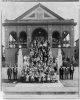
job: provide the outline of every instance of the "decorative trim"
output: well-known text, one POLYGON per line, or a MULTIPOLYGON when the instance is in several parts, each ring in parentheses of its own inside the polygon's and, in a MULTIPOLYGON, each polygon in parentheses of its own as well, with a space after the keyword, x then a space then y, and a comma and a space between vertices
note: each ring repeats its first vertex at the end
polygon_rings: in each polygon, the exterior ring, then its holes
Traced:
POLYGON ((15 21, 3 23, 3 26, 20 26, 33 25, 74 25, 74 26, 78 23, 70 21, 69 22, 63 21, 46 21, 40 20, 42 21, 34 21, 20 22, 13 22, 15 21))

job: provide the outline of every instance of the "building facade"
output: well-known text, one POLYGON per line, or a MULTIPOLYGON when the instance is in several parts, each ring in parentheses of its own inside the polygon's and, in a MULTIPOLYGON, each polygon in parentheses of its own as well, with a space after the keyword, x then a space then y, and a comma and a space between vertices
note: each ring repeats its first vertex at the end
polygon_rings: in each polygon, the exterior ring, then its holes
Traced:
POLYGON ((39 4, 33 7, 29 10, 27 11, 17 18, 13 20, 5 20, 5 22, 3 24, 5 28, 5 55, 6 63, 9 64, 13 64, 17 63, 17 58, 19 46, 20 45, 22 46, 22 50, 23 56, 29 54, 29 50, 31 42, 35 39, 48 39, 49 42, 52 49, 52 55, 55 57, 57 57, 58 50, 58 46, 61 45, 62 50, 65 57, 70 56, 68 57, 72 57, 74 53, 74 27, 76 24, 73 19, 67 20, 58 15, 54 12, 53 12, 46 7, 39 3, 39 4))

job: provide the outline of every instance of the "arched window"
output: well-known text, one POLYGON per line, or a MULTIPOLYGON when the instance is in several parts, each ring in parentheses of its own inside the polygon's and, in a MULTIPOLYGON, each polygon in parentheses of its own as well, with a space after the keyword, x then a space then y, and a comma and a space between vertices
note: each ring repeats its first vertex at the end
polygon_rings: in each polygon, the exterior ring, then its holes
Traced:
POLYGON ((36 39, 38 40, 42 39, 40 40, 44 39, 44 40, 48 39, 48 34, 45 29, 38 27, 40 28, 35 29, 32 34, 32 41, 36 39))
POLYGON ((16 32, 12 31, 9 36, 9 47, 12 48, 16 48, 17 46, 17 36, 16 32))
POLYGON ((60 43, 60 33, 58 31, 54 31, 52 35, 52 47, 58 47, 58 46, 60 43))
POLYGON ((19 37, 19 45, 22 45, 20 46, 24 48, 27 47, 27 35, 25 31, 21 31, 23 32, 20 32, 19 37))
POLYGON ((63 47, 70 47, 70 33, 68 31, 64 31, 62 34, 62 41, 63 47))

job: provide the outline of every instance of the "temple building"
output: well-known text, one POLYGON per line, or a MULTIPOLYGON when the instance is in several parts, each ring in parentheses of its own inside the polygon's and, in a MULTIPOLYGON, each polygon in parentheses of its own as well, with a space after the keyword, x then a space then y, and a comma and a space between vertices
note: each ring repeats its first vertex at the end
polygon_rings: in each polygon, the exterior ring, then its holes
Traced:
POLYGON ((74 21, 74 19, 68 19, 68 20, 63 18, 59 15, 58 15, 54 12, 50 10, 46 7, 39 3, 40 4, 38 4, 27 11, 15 19, 13 20, 5 20, 5 23, 4 21, 3 25, 5 28, 5 59, 7 64, 13 64, 17 63, 17 57, 18 53, 19 45, 21 45, 22 49, 23 56, 29 54, 29 50, 31 42, 35 39, 39 38, 44 39, 48 39, 49 42, 52 49, 52 53, 53 57, 57 57, 59 45, 61 45, 62 52, 65 57, 70 56, 68 57, 72 57, 74 54, 74 26, 77 24, 74 21))

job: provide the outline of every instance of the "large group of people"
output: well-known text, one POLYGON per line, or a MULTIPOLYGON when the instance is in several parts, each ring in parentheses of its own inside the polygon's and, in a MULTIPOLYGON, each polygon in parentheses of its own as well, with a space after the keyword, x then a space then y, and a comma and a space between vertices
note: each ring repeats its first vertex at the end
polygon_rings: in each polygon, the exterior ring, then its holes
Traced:
POLYGON ((28 62, 26 65, 24 62, 24 66, 22 72, 22 79, 21 79, 22 81, 31 82, 56 82, 57 80, 57 64, 56 64, 54 59, 54 62, 52 57, 50 48, 49 43, 47 40, 35 40, 31 43, 30 54, 31 55, 27 56, 28 61, 27 59, 27 63, 28 62))
MULTIPOLYGON (((58 82, 57 73, 58 75, 58 67, 56 61, 57 60, 53 57, 52 56, 51 48, 49 43, 47 39, 44 39, 40 40, 42 39, 38 40, 40 39, 36 39, 32 41, 31 44, 30 49, 30 53, 27 57, 25 54, 24 59, 23 69, 21 71, 21 81, 24 82, 58 82)), ((68 57, 65 59, 63 59, 63 63, 59 70, 59 73, 60 79, 68 79, 70 75, 70 79, 73 79, 74 68, 72 62, 74 60, 70 60, 70 58, 68 57)), ((17 80, 17 75, 18 71, 16 65, 13 68, 13 70, 10 66, 7 71, 8 79, 9 80, 11 80, 12 76, 13 73, 13 79, 16 80, 17 80)))

